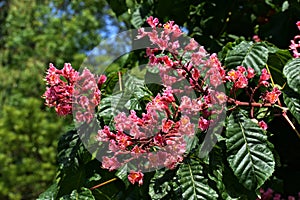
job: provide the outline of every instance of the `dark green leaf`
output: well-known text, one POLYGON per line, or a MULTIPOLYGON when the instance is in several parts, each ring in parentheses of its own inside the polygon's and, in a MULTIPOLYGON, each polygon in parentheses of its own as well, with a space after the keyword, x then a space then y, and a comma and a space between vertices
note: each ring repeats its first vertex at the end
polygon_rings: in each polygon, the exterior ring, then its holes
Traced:
POLYGON ((144 23, 145 19, 142 18, 139 7, 138 9, 135 10, 132 14, 131 24, 135 27, 133 28, 140 28, 144 23))
POLYGON ((180 185, 180 187, 183 193, 182 194, 183 199, 192 200, 204 199, 206 200, 211 199, 215 199, 219 196, 218 195, 215 190, 211 188, 208 184, 208 179, 204 177, 203 168, 200 163, 195 161, 190 161, 192 162, 188 163, 181 164, 177 172, 177 175, 179 179, 180 185))
POLYGON ((46 191, 41 194, 40 195, 37 200, 54 200, 56 199, 56 195, 58 190, 57 185, 56 183, 55 183, 51 185, 46 191))
POLYGON ((90 153, 85 149, 83 145, 77 132, 75 131, 70 131, 61 137, 58 146, 58 159, 59 169, 57 175, 58 193, 58 197, 68 194, 70 194, 72 190, 78 189, 84 185, 85 181, 85 177, 86 173, 84 165, 87 160, 89 160, 85 157, 91 157, 90 153))
POLYGON ((252 67, 259 74, 261 73, 261 69, 264 68, 267 63, 268 57, 268 50, 263 43, 256 43, 243 41, 232 49, 227 55, 225 59, 225 66, 229 68, 230 69, 235 68, 240 65, 241 65, 247 68, 248 67, 252 67))
POLYGON ((71 194, 67 195, 64 195, 64 196, 59 199, 61 200, 95 200, 95 199, 92 193, 89 189, 85 188, 81 188, 80 190, 73 190, 71 194))
POLYGON ((283 95, 284 101, 292 115, 293 115, 300 125, 300 95, 297 93, 291 90, 284 90, 284 94, 283 95))
POLYGON ((153 177, 150 182, 149 187, 149 195, 150 195, 152 199, 157 200, 174 198, 179 199, 177 195, 179 191, 181 191, 180 187, 178 185, 178 181, 175 176, 177 171, 173 170, 161 169, 156 171, 153 177), (176 190, 173 190, 175 186, 176 190))
POLYGON ((271 74, 273 79, 275 83, 281 85, 279 86, 283 86, 286 81, 286 79, 284 78, 282 70, 285 65, 292 57, 289 51, 287 50, 283 50, 273 46, 268 46, 269 54, 268 63, 267 63, 271 74))
POLYGON ((254 190, 258 188, 271 176, 274 171, 275 164, 273 155, 267 144, 267 137, 263 130, 255 123, 245 116, 245 114, 241 111, 236 110, 230 115, 228 119, 228 123, 226 131, 226 135, 227 139, 226 142, 228 157, 227 159, 235 175, 239 180, 239 182, 245 186, 248 190, 254 190))
POLYGON ((300 94, 300 58, 297 58, 292 60, 285 65, 283 69, 283 74, 286 76, 288 85, 289 87, 299 94, 300 94))

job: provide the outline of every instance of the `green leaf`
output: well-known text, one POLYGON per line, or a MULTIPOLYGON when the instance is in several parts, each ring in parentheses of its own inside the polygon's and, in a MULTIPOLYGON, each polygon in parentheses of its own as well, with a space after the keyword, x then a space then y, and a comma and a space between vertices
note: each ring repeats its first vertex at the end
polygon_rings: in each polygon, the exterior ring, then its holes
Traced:
POLYGON ((225 59, 225 66, 230 69, 236 68, 237 66, 241 65, 247 68, 248 67, 252 67, 259 75, 261 72, 261 68, 262 70, 265 66, 267 62, 268 58, 268 50, 263 43, 256 43, 243 41, 232 49, 227 55, 225 59))
POLYGON ((136 28, 140 28, 143 24, 145 20, 142 18, 139 7, 138 9, 135 10, 132 14, 131 24, 136 28))
POLYGON ((204 199, 206 200, 211 199, 215 199, 219 196, 218 195, 215 190, 211 188, 208 184, 208 179, 204 176, 203 169, 202 165, 198 162, 194 161, 192 161, 189 163, 181 164, 177 172, 177 176, 179 177, 180 186, 183 193, 182 194, 183 199, 192 200, 204 199))
POLYGON ((283 74, 286 76, 287 80, 288 86, 296 92, 300 94, 300 58, 297 58, 292 60, 285 65, 283 69, 283 74))
POLYGON ((284 90, 283 96, 284 100, 284 101, 292 115, 295 117, 299 124, 300 124, 300 95, 291 90, 284 90))
POLYGON ((128 165, 126 164, 124 165, 120 168, 119 168, 115 174, 118 178, 122 180, 126 187, 127 189, 130 184, 130 182, 128 180, 128 165))
POLYGON ((268 62, 267 62, 270 72, 275 83, 281 85, 279 86, 283 86, 286 81, 286 80, 283 75, 283 71, 282 73, 283 68, 286 64, 292 57, 289 51, 280 49, 274 46, 270 46, 270 44, 268 43, 264 43, 266 44, 268 48, 269 54, 268 62))
POLYGON ((57 175, 58 192, 57 196, 60 197, 69 194, 74 190, 78 189, 83 186, 86 180, 85 179, 86 173, 84 165, 87 160, 87 157, 92 157, 89 153, 84 147, 77 132, 74 130, 68 132, 60 138, 58 145, 58 159, 59 169, 57 175))
POLYGON ((236 110, 230 115, 228 119, 228 123, 226 131, 226 135, 227 139, 226 142, 228 157, 227 159, 235 175, 239 180, 239 181, 245 187, 250 190, 254 190, 258 188, 271 176, 274 171, 275 164, 273 155, 267 144, 267 137, 262 129, 255 123, 250 119, 246 117, 244 112, 236 110))
POLYGON ((37 200, 55 200, 56 198, 57 191, 58 187, 57 189, 57 184, 55 183, 51 185, 46 191, 39 195, 39 196, 37 200))
POLYGON ((92 190, 90 190, 86 188, 81 188, 79 191, 75 190, 73 190, 71 194, 68 195, 64 195, 64 196, 59 199, 61 200, 95 200, 95 199, 91 191, 92 190))
POLYGON ((115 89, 114 93, 101 99, 100 108, 98 115, 104 122, 107 125, 111 123, 114 116, 121 112, 128 113, 129 110, 133 110, 138 111, 145 107, 146 103, 150 101, 152 95, 151 91, 144 86, 144 80, 140 79, 136 75, 128 73, 122 77, 122 87, 125 87, 121 90, 115 89))
POLYGON ((288 1, 284 1, 282 5, 282 12, 286 11, 289 7, 289 2, 288 1))
POLYGON ((150 182, 149 187, 149 194, 153 200, 168 199, 179 199, 178 193, 182 190, 181 189, 178 185, 179 185, 178 180, 176 180, 176 170, 171 170, 161 169, 156 171, 153 177, 150 182), (173 190, 175 186, 176 190, 173 190))
POLYGON ((218 56, 223 62, 224 60, 230 51, 232 51, 234 47, 241 43, 241 42, 245 40, 243 38, 239 38, 237 39, 233 42, 229 42, 225 45, 223 46, 222 51, 221 50, 218 54, 218 56))

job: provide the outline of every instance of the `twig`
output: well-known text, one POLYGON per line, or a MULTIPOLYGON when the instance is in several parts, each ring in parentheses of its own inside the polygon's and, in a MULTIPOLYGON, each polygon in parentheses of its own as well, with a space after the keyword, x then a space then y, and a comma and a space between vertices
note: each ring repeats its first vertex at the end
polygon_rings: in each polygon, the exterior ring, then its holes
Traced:
POLYGON ((113 178, 109 180, 105 182, 104 182, 92 187, 92 188, 89 189, 92 190, 93 190, 107 184, 112 182, 116 180, 117 180, 117 178, 113 178))
MULTIPOLYGON (((292 122, 287 115, 286 110, 287 109, 282 109, 282 115, 284 118, 295 132, 299 138, 300 140, 300 134, 292 122)), ((272 76, 269 69, 268 65, 266 65, 267 70, 270 75, 270 79, 273 87, 275 86, 272 76)), ((282 105, 280 100, 278 97, 277 103, 278 101, 278 105, 281 109, 282 107, 282 105)), ((284 83, 284 85, 283 88, 285 85, 284 83)))
POLYGON ((119 70, 118 74, 119 82, 120 91, 122 91, 122 81, 121 72, 119 70))

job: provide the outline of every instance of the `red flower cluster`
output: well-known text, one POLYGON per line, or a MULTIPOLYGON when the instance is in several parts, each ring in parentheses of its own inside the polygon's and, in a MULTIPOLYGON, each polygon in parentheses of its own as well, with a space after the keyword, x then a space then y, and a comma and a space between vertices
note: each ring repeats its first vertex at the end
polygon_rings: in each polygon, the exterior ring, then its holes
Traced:
MULTIPOLYGON (((282 200, 286 199, 286 198, 283 198, 281 194, 275 192, 270 188, 268 188, 265 192, 265 190, 261 188, 260 190, 261 198, 257 198, 256 200, 282 200)), ((288 200, 295 200, 300 199, 300 191, 298 194, 298 197, 292 196, 287 196, 287 199, 288 200)))
MULTIPOLYGON (((80 122, 85 122, 89 123, 93 117, 94 110, 96 106, 100 103, 100 99, 101 93, 97 85, 96 79, 92 73, 88 69, 84 69, 82 73, 80 74, 72 68, 71 64, 65 62, 64 68, 61 70, 57 69, 52 63, 47 72, 46 78, 47 86, 46 91, 43 95, 46 101, 46 105, 50 107, 54 107, 57 113, 62 116, 70 114, 74 111, 76 112, 76 119, 80 122)), ((105 82, 106 77, 101 75, 101 85, 105 82)))
POLYGON ((143 184, 143 175, 144 177, 143 173, 139 172, 141 171, 135 172, 136 171, 131 171, 129 175, 128 176, 128 180, 133 184, 137 182, 140 186, 141 185, 143 184))
MULTIPOLYGON (((291 51, 292 49, 293 53, 294 58, 299 58, 300 56, 300 35, 296 35, 292 41, 291 39, 290 49, 291 51)), ((299 20, 296 24, 299 30, 300 30, 300 22, 299 20)))
POLYGON ((232 82, 234 83, 233 87, 236 89, 240 88, 244 88, 248 86, 248 80, 253 78, 255 76, 255 72, 253 68, 249 67, 248 67, 246 71, 246 68, 242 66, 238 66, 237 69, 238 70, 233 70, 233 69, 228 72, 226 77, 228 81, 232 82))
POLYGON ((88 69, 84 69, 78 78, 78 79, 74 88, 74 94, 73 92, 74 98, 73 97, 74 103, 74 112, 76 115, 76 120, 79 122, 85 122, 90 123, 94 116, 95 108, 100 102, 101 93, 99 89, 103 83, 103 79, 106 80, 106 77, 102 75, 99 79, 99 81, 97 81, 97 79, 88 69))
POLYGON ((258 124, 263 130, 267 130, 268 127, 266 123, 262 120, 258 122, 258 124))
POLYGON ((174 111, 172 106, 176 104, 171 89, 167 87, 162 94, 158 94, 152 101, 147 104, 146 109, 147 112, 142 114, 142 117, 138 117, 133 109, 128 117, 123 111, 114 118, 115 126, 115 131, 110 130, 109 126, 105 126, 104 129, 98 131, 97 140, 102 142, 107 141, 109 142, 109 151, 114 155, 111 157, 104 156, 102 162, 102 167, 111 170, 113 170, 127 163, 133 162, 137 162, 137 167, 144 170, 165 166, 171 169, 175 167, 177 163, 182 161, 186 148, 186 144, 185 137, 192 137, 195 132, 194 124, 190 123, 190 119, 186 114, 177 121, 178 110, 174 111))
POLYGON ((72 113, 72 97, 74 89, 74 85, 77 80, 79 76, 79 73, 72 68, 71 64, 67 63, 65 63, 64 67, 62 70, 58 70, 52 63, 50 63, 48 71, 47 70, 46 80, 48 87, 46 88, 46 92, 42 95, 45 99, 46 103, 47 106, 51 107, 55 107, 56 112, 61 116, 67 115, 72 113))
POLYGON ((259 86, 263 86, 268 87, 269 85, 269 84, 268 80, 270 79, 270 75, 266 69, 264 69, 266 68, 262 69, 261 75, 259 81, 259 86))
POLYGON ((263 96, 262 94, 262 98, 265 102, 269 103, 274 104, 278 101, 279 95, 280 97, 281 91, 276 87, 275 86, 271 92, 267 91, 263 96))
POLYGON ((147 20, 148 24, 152 27, 152 31, 146 32, 144 28, 139 29, 138 39, 148 37, 154 47, 147 49, 146 53, 149 58, 149 63, 150 67, 156 67, 159 71, 159 75, 165 88, 162 92, 157 94, 146 106, 146 112, 139 116, 132 109, 128 116, 123 112, 118 114, 114 119, 114 128, 106 126, 101 130, 99 130, 96 139, 100 142, 108 142, 110 156, 103 156, 102 161, 102 167, 110 170, 114 170, 126 164, 129 166, 135 166, 135 171, 131 171, 128 177, 129 181, 133 184, 137 182, 142 185, 143 174, 138 170, 149 170, 153 168, 166 167, 170 169, 175 168, 178 163, 182 161, 187 149, 186 139, 193 137, 197 131, 206 131, 213 120, 211 116, 221 110, 214 110, 214 104, 218 104, 223 111, 227 98, 223 92, 214 91, 217 87, 226 81, 225 71, 220 62, 215 54, 210 55, 193 39, 184 45, 179 42, 179 37, 183 34, 178 26, 172 21, 162 25, 157 18, 149 17, 147 20), (188 91, 197 93, 197 97, 191 98, 184 94, 188 91), (184 91, 180 84, 185 81, 189 82, 184 91))
MULTIPOLYGON (((183 34, 178 25, 171 21, 162 25, 157 18, 150 17, 146 20, 153 30, 148 32, 143 28, 139 29, 137 38, 139 39, 147 37, 152 43, 154 47, 146 49, 146 54, 149 59, 149 66, 158 69, 160 78, 164 89, 154 97, 146 106, 146 111, 139 115, 132 109, 128 115, 123 112, 114 117, 114 123, 99 130, 95 139, 101 143, 106 143, 108 147, 107 155, 102 157, 102 167, 111 171, 128 164, 130 171, 127 179, 133 184, 138 183, 140 186, 143 182, 143 174, 141 170, 148 170, 164 167, 171 169, 175 168, 178 163, 182 162, 187 151, 187 141, 194 137, 197 132, 203 132, 208 130, 211 124, 218 121, 219 113, 225 110, 225 102, 233 103, 237 106, 250 106, 253 118, 254 105, 261 107, 264 103, 275 104, 281 92, 276 88, 261 95, 263 103, 256 103, 253 96, 259 87, 269 87, 270 74, 265 68, 261 72, 258 85, 253 88, 249 87, 249 83, 255 76, 255 70, 250 67, 239 66, 227 73, 215 54, 210 55, 193 38, 184 43, 180 38, 183 34), (218 90, 222 84, 229 81, 233 83, 233 93, 238 89, 246 89, 250 102, 241 102, 218 90), (188 97, 190 93, 195 93, 194 97, 188 97), (185 81, 189 85, 184 85, 185 81)), ((54 107, 59 115, 74 113, 78 122, 89 122, 93 119, 95 108, 100 102, 101 93, 99 89, 106 80, 105 76, 96 77, 87 68, 80 74, 72 68, 71 64, 66 64, 62 70, 56 69, 51 63, 46 78, 48 87, 43 96, 46 100, 46 105, 54 107)), ((267 124, 261 120, 258 124, 262 129, 267 130, 267 124)))

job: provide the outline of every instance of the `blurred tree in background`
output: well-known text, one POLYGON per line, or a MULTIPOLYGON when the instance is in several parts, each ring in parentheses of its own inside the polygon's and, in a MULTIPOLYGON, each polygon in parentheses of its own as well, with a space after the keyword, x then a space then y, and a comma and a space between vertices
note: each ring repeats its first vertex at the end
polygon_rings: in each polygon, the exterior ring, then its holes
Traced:
POLYGON ((85 57, 86 52, 98 44, 101 38, 99 31, 104 28, 104 16, 109 16, 109 11, 106 7, 106 2, 102 0, 69 1, 59 0, 52 1, 48 0, 44 1, 35 0, 31 1, 5 0, 0 2, 0 105, 0 199, 34 199, 49 186, 55 176, 56 154, 56 149, 58 138, 66 129, 67 124, 70 124, 71 119, 63 119, 58 117, 52 112, 46 112, 41 97, 45 89, 43 77, 50 61, 61 68, 64 62, 69 62, 78 68, 85 57))

